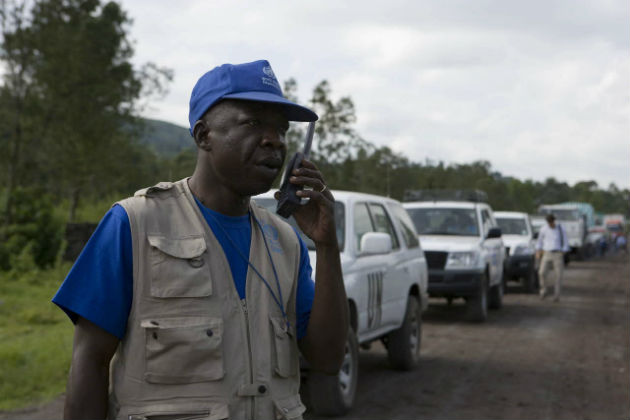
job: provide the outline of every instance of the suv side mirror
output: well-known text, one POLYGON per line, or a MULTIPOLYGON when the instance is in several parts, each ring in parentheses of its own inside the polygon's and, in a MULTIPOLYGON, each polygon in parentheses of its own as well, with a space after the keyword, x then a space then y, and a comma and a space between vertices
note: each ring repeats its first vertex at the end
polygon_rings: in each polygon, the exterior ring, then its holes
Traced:
POLYGON ((538 239, 539 233, 540 232, 534 232, 533 235, 533 239, 538 239))
POLYGON ((486 239, 500 238, 502 235, 501 229, 497 227, 494 227, 489 229, 486 239))
POLYGON ((360 250, 361 255, 366 255, 385 254, 389 253, 392 249, 392 241, 390 235, 386 233, 374 232, 368 232, 363 235, 361 239, 360 246, 360 250))

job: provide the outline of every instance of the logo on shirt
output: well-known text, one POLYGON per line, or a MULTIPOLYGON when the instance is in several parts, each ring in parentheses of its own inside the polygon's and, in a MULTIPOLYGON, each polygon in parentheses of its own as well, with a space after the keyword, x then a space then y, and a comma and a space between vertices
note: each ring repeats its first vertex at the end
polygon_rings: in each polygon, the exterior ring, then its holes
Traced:
POLYGON ((277 253, 283 254, 283 250, 280 244, 279 239, 279 233, 277 229, 273 226, 269 224, 265 224, 263 227, 263 233, 264 235, 270 250, 277 253))

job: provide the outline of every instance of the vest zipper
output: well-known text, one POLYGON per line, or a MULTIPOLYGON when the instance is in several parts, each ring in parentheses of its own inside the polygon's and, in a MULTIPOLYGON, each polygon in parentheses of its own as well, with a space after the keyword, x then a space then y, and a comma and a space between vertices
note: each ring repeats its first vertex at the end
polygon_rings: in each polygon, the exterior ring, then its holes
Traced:
MULTIPOLYGON (((250 384, 254 384, 253 363, 251 344, 250 335, 249 319, 248 314, 247 303, 245 299, 241 300, 241 301, 245 317, 246 325, 247 342, 249 362, 249 366, 250 384)), ((251 413, 251 419, 256 419, 255 412, 255 397, 250 397, 251 410, 250 415, 251 413)))

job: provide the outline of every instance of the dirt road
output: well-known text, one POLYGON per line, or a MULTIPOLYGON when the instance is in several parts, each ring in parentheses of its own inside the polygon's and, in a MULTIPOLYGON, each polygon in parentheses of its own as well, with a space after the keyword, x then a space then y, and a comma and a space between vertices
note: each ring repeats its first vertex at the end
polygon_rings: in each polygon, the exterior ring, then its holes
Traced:
MULTIPOLYGON (((421 364, 416 371, 403 373, 389 370, 384 349, 379 345, 361 353, 360 381, 356 406, 346 418, 379 419, 625 419, 630 418, 630 266, 628 256, 615 256, 607 259, 571 263, 565 273, 565 285, 561 302, 541 301, 537 296, 518 293, 507 293, 502 310, 491 312, 487 323, 471 324, 464 321, 464 305, 455 301, 450 308, 440 300, 434 300, 424 318, 421 364)), ((62 397, 49 404, 14 413, 0 413, 0 418, 46 419, 61 418, 62 397)), ((307 414, 307 419, 315 419, 315 415, 307 414)), ((516 286, 510 291, 520 292, 516 286)))

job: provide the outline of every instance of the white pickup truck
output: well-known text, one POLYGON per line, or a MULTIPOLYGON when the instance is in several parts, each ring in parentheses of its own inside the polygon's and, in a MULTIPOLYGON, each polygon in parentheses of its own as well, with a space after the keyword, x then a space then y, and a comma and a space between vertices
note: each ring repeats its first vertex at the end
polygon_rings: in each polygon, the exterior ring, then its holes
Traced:
POLYGON ((427 261, 429 272, 428 292, 431 297, 445 297, 449 303, 455 298, 465 298, 469 321, 482 322, 487 319, 487 308, 496 309, 501 308, 504 290, 503 271, 505 252, 500 230, 488 203, 464 201, 427 201, 405 202, 404 206, 418 230, 427 261))
MULTIPOLYGON (((358 375, 358 347, 368 347, 372 341, 381 340, 387 349, 389 362, 394 368, 406 370, 416 366, 419 358, 421 342, 421 314, 428 306, 427 286, 428 278, 426 261, 418 240, 417 233, 408 215, 398 201, 380 196, 344 191, 332 191, 335 198, 335 212, 338 242, 340 246, 342 268, 349 308, 351 329, 346 348, 346 354, 339 376, 330 376, 304 371, 302 381, 302 394, 306 402, 316 413, 324 415, 342 415, 352 407, 356 394, 358 375)), ((273 196, 274 190, 252 198, 257 203, 275 213, 276 202, 273 196)), ((309 248, 309 257, 314 268, 316 257, 312 241, 300 232, 294 220, 290 217, 288 221, 296 228, 309 248)))

